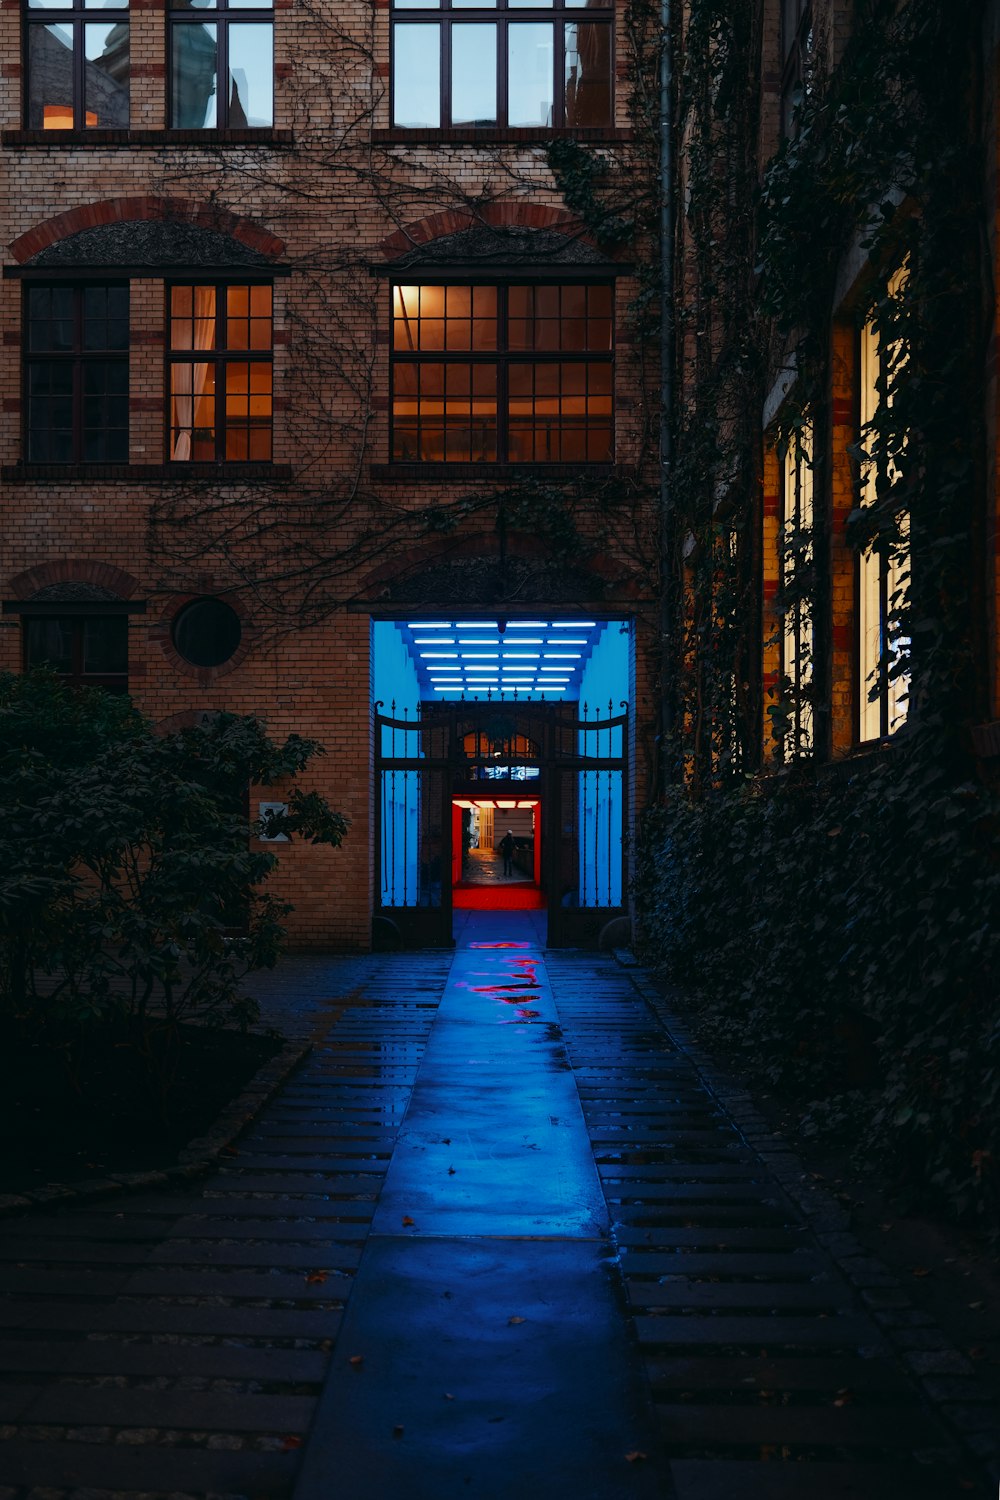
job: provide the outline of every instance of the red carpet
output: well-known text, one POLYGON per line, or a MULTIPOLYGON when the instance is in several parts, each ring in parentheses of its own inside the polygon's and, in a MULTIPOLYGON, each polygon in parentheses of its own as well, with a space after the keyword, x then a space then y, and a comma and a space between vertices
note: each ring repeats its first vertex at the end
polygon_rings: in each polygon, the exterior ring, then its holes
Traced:
POLYGON ((543 893, 533 885, 520 885, 472 886, 456 887, 453 891, 453 908, 458 909, 485 910, 513 910, 544 909, 546 904, 543 893))

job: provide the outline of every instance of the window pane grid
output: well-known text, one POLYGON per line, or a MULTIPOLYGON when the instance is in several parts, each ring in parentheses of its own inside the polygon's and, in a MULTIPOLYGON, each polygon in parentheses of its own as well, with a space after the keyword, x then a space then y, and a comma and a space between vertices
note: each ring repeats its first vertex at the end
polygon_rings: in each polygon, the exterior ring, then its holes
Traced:
POLYGON ((25 364, 26 419, 26 454, 29 462, 51 463, 128 462, 128 287, 116 285, 83 287, 37 286, 25 289, 25 314, 27 354, 25 364))
POLYGON ((408 0, 397 0, 392 26, 392 124, 398 128, 508 128, 603 127, 613 124, 612 79, 613 9, 596 13, 588 7, 585 20, 571 4, 543 6, 534 1, 522 6, 511 0, 507 6, 410 4, 408 0))
POLYGON ((246 0, 242 5, 233 0, 195 0, 190 6, 174 2, 170 16, 170 78, 171 124, 175 129, 268 128, 273 124, 273 5, 270 0, 246 0))
POLYGON ((270 462, 272 453, 273 380, 272 357, 272 287, 267 284, 180 286, 170 287, 169 407, 170 411, 169 454, 173 462, 270 462))
POLYGON ((612 288, 608 285, 569 284, 533 286, 422 285, 393 287, 392 458, 398 462, 608 463, 613 456, 613 375, 612 288))
POLYGON ((99 687, 114 692, 127 692, 127 646, 128 624, 125 615, 84 617, 56 616, 25 619, 23 626, 24 669, 43 666, 55 672, 69 685, 99 687))
POLYGON ((81 130, 94 127, 127 129, 129 125, 129 28, 127 7, 103 9, 99 18, 80 4, 61 3, 43 8, 30 5, 25 40, 26 81, 25 96, 25 123, 29 129, 58 130, 81 130))

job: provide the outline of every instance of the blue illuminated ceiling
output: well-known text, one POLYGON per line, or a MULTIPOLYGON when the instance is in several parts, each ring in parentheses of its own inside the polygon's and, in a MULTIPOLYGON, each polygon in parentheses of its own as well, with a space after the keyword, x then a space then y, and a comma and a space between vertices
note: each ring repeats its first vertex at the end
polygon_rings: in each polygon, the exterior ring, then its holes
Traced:
POLYGON ((486 698, 578 699, 583 669, 608 623, 581 616, 551 621, 535 616, 529 619, 506 620, 503 625, 496 618, 448 620, 439 615, 415 621, 397 622, 397 627, 416 667, 422 699, 442 701, 464 697, 486 698))

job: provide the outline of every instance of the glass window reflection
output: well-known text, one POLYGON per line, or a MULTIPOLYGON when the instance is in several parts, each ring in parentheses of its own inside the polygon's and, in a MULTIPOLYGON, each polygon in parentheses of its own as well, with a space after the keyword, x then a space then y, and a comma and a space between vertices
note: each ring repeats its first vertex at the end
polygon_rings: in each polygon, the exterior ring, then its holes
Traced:
POLYGON ((171 51, 171 126, 181 129, 259 129, 272 127, 274 120, 273 18, 260 14, 273 8, 273 0, 173 0, 171 51), (195 22, 192 13, 211 11, 211 18, 195 22))
POLYGON ((497 122, 497 29, 494 24, 456 24, 451 29, 452 48, 451 107, 451 123, 455 125, 492 126, 497 122))
POLYGON ((613 123, 613 6, 600 0, 389 0, 393 11, 392 122, 396 128, 458 128, 471 130, 495 127, 541 130, 563 127, 607 127, 613 123), (472 18, 472 10, 492 12, 496 19, 472 18), (575 15, 582 7, 590 11, 585 21, 575 15))
MULTIPOLYGON (((82 5, 73 6, 72 0, 61 0, 61 4, 40 7, 48 13, 45 21, 28 20, 27 35, 26 125, 32 129, 55 130, 80 130, 97 127, 127 130, 129 123, 129 29, 126 12, 122 18, 97 22, 82 19, 82 5)), ((106 9, 120 10, 120 3, 106 9)))
POLYGON ((394 28, 393 47, 393 125, 403 128, 439 128, 441 123, 440 96, 440 26, 432 24, 397 23, 394 28))

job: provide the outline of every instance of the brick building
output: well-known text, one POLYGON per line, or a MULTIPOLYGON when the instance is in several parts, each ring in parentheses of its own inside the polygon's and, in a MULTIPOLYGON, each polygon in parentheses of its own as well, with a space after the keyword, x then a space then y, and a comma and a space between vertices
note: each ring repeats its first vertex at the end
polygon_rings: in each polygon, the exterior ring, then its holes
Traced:
POLYGON ((820 764, 869 757, 937 720, 985 775, 998 748, 996 409, 995 334, 998 8, 960 6, 946 26, 940 6, 841 0, 755 0, 732 27, 713 27, 718 8, 695 0, 681 8, 678 62, 677 418, 679 435, 673 513, 674 696, 679 778, 715 786, 805 760, 820 764), (969 469, 952 485, 944 456, 961 453, 969 469))
MULTIPOLYGON (((656 556, 646 487, 655 375, 628 313, 636 282, 628 248, 613 254, 590 238, 556 191, 545 148, 560 136, 598 143, 627 167, 632 135, 621 2, 470 8, 440 0, 331 4, 225 0, 197 10, 157 0, 94 9, 27 1, 2 9, 3 385, 0 448, 4 492, 0 664, 8 670, 46 661, 69 679, 129 691, 140 709, 167 728, 219 710, 259 713, 273 732, 312 735, 327 748, 308 778, 351 822, 340 852, 284 843, 272 889, 296 903, 291 936, 299 946, 368 946, 374 910, 395 905, 386 818, 418 817, 423 878, 449 820, 393 798, 372 702, 411 717, 469 698, 560 714, 610 712, 600 640, 628 639, 611 685, 616 713, 629 700, 618 742, 616 819, 647 795, 653 711, 651 649, 656 556), (487 649, 480 677, 434 675, 413 626, 456 623, 487 649), (537 634, 537 650, 512 653, 517 631, 537 634), (554 650, 576 629, 573 652, 554 650)), ((586 838, 585 781, 549 826, 548 840, 586 838)), ((622 908, 621 882, 590 902, 606 917, 622 908)), ((253 799, 280 801, 279 788, 254 788, 253 799)), ((587 904, 563 883, 563 905, 587 904)))

